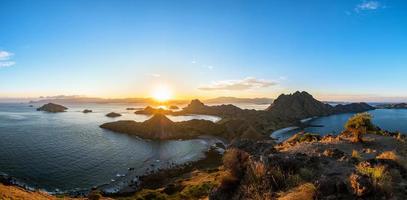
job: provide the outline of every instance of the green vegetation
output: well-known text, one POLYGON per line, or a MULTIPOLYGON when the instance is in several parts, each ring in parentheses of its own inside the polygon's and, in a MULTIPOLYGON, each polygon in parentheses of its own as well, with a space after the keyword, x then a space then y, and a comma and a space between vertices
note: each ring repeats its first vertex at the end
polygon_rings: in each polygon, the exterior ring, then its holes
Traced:
POLYGON ((356 142, 362 142, 362 135, 367 133, 368 131, 372 131, 376 129, 371 120, 372 120, 372 116, 368 113, 359 113, 350 118, 345 125, 345 129, 353 134, 354 138, 353 141, 356 142))
POLYGON ((377 191, 381 191, 389 194, 392 189, 392 177, 391 175, 385 166, 381 165, 371 166, 364 163, 360 163, 356 168, 358 173, 365 175, 366 175, 370 178, 374 188, 377 191))

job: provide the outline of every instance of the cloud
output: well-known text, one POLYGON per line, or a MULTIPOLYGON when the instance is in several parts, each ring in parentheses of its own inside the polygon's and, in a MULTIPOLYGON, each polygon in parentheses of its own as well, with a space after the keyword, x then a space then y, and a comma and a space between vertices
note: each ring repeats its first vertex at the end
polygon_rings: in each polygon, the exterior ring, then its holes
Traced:
POLYGON ((264 88, 272 86, 277 85, 277 83, 273 81, 270 81, 261 79, 257 79, 253 77, 249 77, 239 80, 232 80, 216 81, 209 85, 200 87, 198 89, 207 91, 224 90, 237 91, 242 90, 246 90, 258 88, 264 88))
POLYGON ((15 54, 5 51, 1 51, 0 49, 0 68, 5 67, 9 67, 15 65, 15 62, 14 61, 10 61, 10 58, 15 54))
POLYGON ((8 62, 0 62, 0 68, 5 67, 9 67, 15 65, 15 62, 11 61, 6 61, 8 62))
POLYGON ((356 4, 355 10, 356 12, 363 11, 372 10, 376 10, 382 8, 384 8, 384 6, 380 3, 377 1, 365 1, 361 3, 357 5, 356 4))
POLYGON ((12 53, 5 51, 0 51, 0 60, 9 60, 12 55, 13 57, 13 53, 12 53))

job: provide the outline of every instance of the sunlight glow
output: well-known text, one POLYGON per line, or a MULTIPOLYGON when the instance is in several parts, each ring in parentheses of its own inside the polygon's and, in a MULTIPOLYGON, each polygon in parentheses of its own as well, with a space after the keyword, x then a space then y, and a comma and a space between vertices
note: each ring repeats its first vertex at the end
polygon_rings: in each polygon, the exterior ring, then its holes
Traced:
POLYGON ((154 89, 152 93, 152 96, 156 101, 163 102, 170 100, 172 97, 172 93, 169 87, 163 85, 154 89))

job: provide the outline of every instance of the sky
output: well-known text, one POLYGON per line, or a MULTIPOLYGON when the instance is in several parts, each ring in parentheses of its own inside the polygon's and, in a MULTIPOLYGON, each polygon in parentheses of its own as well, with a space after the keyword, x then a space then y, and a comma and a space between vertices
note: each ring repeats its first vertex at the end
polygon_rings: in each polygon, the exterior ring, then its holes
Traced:
POLYGON ((322 100, 359 101, 407 101, 407 2, 403 0, 335 0, 275 0, 256 1, 182 0, 161 1, 149 0, 101 0, 97 1, 63 0, 0 0, 0 98, 17 98, 60 95, 75 95, 110 98, 137 97, 150 96, 159 91, 171 92, 171 98, 207 98, 219 96, 254 97, 276 97, 282 93, 291 93, 298 90, 307 91, 322 100))

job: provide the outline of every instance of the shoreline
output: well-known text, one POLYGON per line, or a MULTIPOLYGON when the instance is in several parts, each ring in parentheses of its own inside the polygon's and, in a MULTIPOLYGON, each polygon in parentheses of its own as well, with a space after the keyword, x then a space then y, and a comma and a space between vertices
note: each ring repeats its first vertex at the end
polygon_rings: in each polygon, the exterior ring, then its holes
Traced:
MULTIPOLYGON (((95 190, 99 190, 105 197, 124 197, 133 194, 133 193, 145 188, 149 189, 158 186, 164 186, 165 182, 169 181, 169 177, 174 178, 197 169, 203 170, 207 169, 208 170, 220 166, 222 162, 222 157, 227 145, 224 141, 217 138, 203 136, 201 139, 210 140, 214 140, 209 143, 209 149, 203 152, 204 156, 200 159, 180 164, 175 164, 161 168, 154 168, 146 171, 146 173, 142 175, 130 174, 135 171, 133 167, 128 170, 128 174, 121 176, 116 181, 84 189, 61 191, 55 191, 53 192, 33 187, 14 177, 4 173, 0 174, 0 184, 8 186, 14 186, 30 192, 35 192, 39 191, 54 196, 60 195, 75 198, 80 198, 87 197, 89 193, 95 190), (120 188, 117 190, 113 190, 116 188, 120 188), (130 182, 126 181, 130 180, 130 182), (156 183, 160 182, 160 184, 156 183)), ((146 168, 148 169, 154 166, 151 166, 146 168)))

